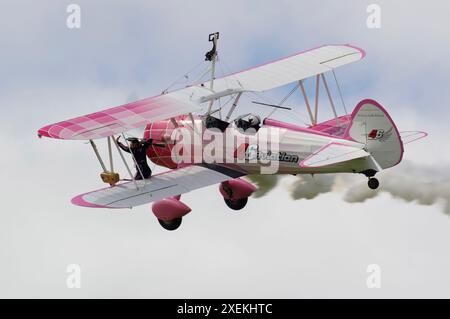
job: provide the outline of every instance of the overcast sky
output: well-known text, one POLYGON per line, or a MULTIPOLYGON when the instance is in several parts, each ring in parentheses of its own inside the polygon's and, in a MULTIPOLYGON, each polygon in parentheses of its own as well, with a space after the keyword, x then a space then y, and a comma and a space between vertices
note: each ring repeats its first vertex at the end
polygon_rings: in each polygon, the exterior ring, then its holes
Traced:
MULTIPOLYGON (((93 210, 70 205, 72 196, 103 186, 98 179, 99 167, 88 145, 78 142, 37 139, 35 131, 43 125, 159 93, 182 74, 200 62, 210 46, 206 41, 208 33, 221 31, 219 55, 233 71, 324 44, 350 43, 365 48, 366 59, 337 70, 349 110, 363 98, 374 98, 388 109, 400 130, 425 130, 431 135, 425 140, 407 146, 404 160, 437 173, 428 177, 427 183, 437 186, 440 169, 447 171, 450 166, 450 152, 447 146, 450 89, 449 3, 445 1, 280 1, 200 1, 16 1, 2 0, 0 8, 0 132, 2 137, 0 235, 0 297, 144 297, 148 298, 265 297, 450 297, 450 257, 448 253, 450 238, 450 220, 439 200, 428 205, 396 199, 389 192, 361 203, 347 203, 339 192, 322 194, 311 200, 292 200, 287 188, 296 177, 288 177, 264 197, 250 199, 246 208, 239 212, 230 211, 225 205, 216 185, 184 195, 181 199, 193 209, 176 232, 162 230, 148 205, 128 210, 93 210), (81 5, 81 29, 68 29, 66 8, 71 2, 81 5), (377 2, 381 8, 381 29, 370 29, 366 26, 367 6, 377 2), (68 289, 66 267, 70 264, 79 264, 82 272, 80 289, 68 289), (368 289, 366 269, 371 263, 381 266, 381 289, 368 289)), ((450 183, 446 173, 439 177, 439 183, 450 183)), ((294 105, 302 105, 298 95, 289 102, 294 105)), ((278 112, 280 120, 289 116, 278 112)), ((264 115, 271 110, 260 108, 264 115)))

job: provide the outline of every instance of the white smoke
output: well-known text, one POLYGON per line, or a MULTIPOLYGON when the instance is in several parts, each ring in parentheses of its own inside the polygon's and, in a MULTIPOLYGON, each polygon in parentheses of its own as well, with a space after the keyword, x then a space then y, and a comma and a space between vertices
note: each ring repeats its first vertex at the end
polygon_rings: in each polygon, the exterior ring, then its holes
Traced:
POLYGON ((344 200, 348 202, 362 202, 377 195, 382 192, 386 192, 395 198, 399 198, 408 202, 416 202, 421 205, 432 205, 440 201, 444 202, 443 210, 446 214, 450 214, 450 177, 449 170, 445 168, 440 168, 428 167, 415 164, 409 162, 405 162, 398 166, 384 171, 377 175, 380 181, 380 187, 374 191, 369 189, 363 182, 349 183, 349 187, 344 195, 344 200))
MULTIPOLYGON (((392 197, 409 202, 415 202, 421 205, 432 205, 440 202, 444 202, 443 209, 443 213, 450 214, 450 170, 443 168, 439 168, 429 167, 409 162, 403 162, 396 167, 382 171, 376 176, 380 182, 380 187, 376 190, 369 189, 367 185, 367 179, 364 175, 358 174, 336 174, 298 175, 295 181, 288 184, 287 188, 291 196, 294 200, 303 199, 312 199, 322 193, 335 192, 342 194, 342 199, 349 203, 362 202, 375 197, 381 193, 389 193, 392 197)), ((251 181, 255 182, 260 189, 256 195, 257 198, 265 195, 278 184, 278 182, 281 177, 276 175, 266 175, 261 177, 252 177, 251 181)))
POLYGON ((301 199, 312 199, 322 193, 327 193, 333 191, 336 180, 336 176, 331 175, 327 174, 328 175, 317 175, 313 176, 309 175, 298 175, 297 180, 287 186, 292 198, 296 200, 301 199))
POLYGON ((265 196, 268 192, 277 186, 279 180, 278 175, 248 175, 247 178, 250 182, 254 183, 258 187, 257 191, 253 194, 253 197, 257 198, 265 196))

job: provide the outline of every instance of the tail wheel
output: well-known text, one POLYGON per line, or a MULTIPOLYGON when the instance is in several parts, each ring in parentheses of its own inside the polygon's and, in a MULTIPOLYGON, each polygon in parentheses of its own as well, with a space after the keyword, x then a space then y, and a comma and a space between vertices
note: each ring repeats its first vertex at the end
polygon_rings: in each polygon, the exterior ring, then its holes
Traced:
POLYGON ((378 179, 374 178, 370 178, 368 181, 368 186, 369 188, 374 190, 378 188, 379 187, 379 183, 378 179))
POLYGON ((159 219, 158 220, 161 226, 165 229, 171 231, 178 229, 182 222, 182 218, 177 218, 172 220, 166 221, 159 219))
POLYGON ((246 196, 245 198, 234 200, 228 199, 224 199, 224 200, 228 207, 234 210, 239 210, 243 209, 246 205, 248 201, 248 199, 246 196))

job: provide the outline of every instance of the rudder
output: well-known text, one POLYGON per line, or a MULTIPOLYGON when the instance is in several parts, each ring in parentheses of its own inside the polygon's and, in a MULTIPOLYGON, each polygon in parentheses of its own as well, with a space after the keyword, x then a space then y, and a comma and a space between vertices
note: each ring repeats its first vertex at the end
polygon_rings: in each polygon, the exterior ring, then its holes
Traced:
POLYGON ((346 136, 348 138, 366 145, 366 149, 383 169, 394 166, 401 161, 403 154, 403 144, 398 130, 395 124, 385 109, 376 101, 370 99, 366 99, 358 103, 351 115, 351 123, 347 129, 346 136))

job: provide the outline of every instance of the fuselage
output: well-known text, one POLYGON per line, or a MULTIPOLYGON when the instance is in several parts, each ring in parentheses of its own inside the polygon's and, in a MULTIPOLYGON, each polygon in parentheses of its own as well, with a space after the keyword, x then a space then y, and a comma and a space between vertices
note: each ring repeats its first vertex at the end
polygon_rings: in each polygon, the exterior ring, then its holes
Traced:
POLYGON ((346 172, 359 172, 364 170, 366 164, 364 160, 359 159, 327 166, 314 168, 301 166, 303 161, 329 143, 334 142, 363 149, 364 145, 345 138, 335 137, 329 134, 273 120, 268 120, 256 131, 244 132, 237 127, 235 123, 231 123, 225 133, 216 131, 208 132, 202 119, 198 117, 180 116, 174 121, 168 120, 148 124, 144 134, 144 138, 151 138, 157 143, 164 143, 165 147, 154 146, 149 149, 147 155, 153 163, 173 169, 185 164, 205 162, 234 167, 249 174, 308 174, 346 172), (191 156, 184 157, 184 163, 179 154, 185 155, 188 148, 191 156), (181 143, 184 148, 180 153, 181 143), (216 142, 221 139, 221 143, 216 142))

